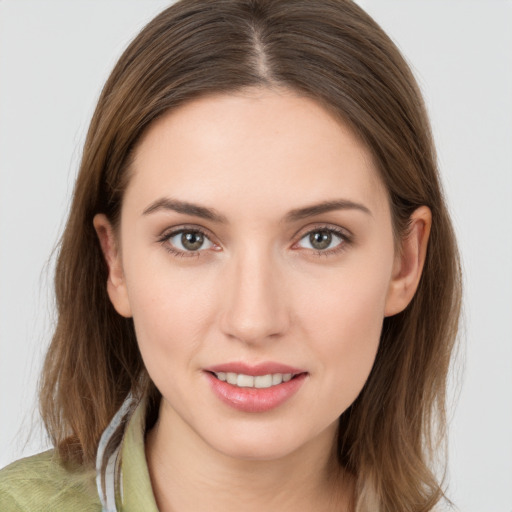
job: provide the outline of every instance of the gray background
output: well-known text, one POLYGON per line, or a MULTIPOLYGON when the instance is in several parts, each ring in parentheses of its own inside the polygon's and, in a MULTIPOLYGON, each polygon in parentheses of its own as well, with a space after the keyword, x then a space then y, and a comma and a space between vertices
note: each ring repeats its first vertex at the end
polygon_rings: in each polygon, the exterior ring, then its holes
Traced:
MULTIPOLYGON (((410 61, 426 97, 431 116, 446 191, 460 243, 466 279, 464 327, 458 369, 452 373, 449 478, 449 495, 463 512, 512 512, 512 157, 512 1, 499 0, 360 0, 360 4, 388 31, 410 61)), ((50 337, 54 318, 51 287, 53 267, 50 257, 62 228, 88 122, 104 79, 127 43, 150 18, 170 2, 161 0, 60 0, 0 0, 0 467, 17 458, 40 451, 46 446, 36 411, 35 392, 42 357, 50 337)))

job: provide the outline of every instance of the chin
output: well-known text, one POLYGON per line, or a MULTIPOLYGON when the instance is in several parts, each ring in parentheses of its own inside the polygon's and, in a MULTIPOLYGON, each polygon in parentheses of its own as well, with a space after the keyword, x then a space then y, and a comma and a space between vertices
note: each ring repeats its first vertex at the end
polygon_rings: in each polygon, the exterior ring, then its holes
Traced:
POLYGON ((291 426, 283 426, 269 425, 265 427, 261 425, 257 426, 249 426, 245 424, 239 426, 235 429, 226 429, 217 433, 209 432, 205 440, 212 448, 226 456, 235 459, 249 461, 273 461, 285 458, 318 442, 332 444, 335 432, 325 431, 326 437, 321 434, 314 434, 296 430, 291 426))

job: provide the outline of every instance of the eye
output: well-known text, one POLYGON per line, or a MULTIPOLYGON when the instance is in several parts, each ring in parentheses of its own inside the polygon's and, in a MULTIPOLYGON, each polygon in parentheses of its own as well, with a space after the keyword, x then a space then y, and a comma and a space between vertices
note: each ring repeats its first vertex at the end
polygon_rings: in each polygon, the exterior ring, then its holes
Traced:
POLYGON ((343 233, 342 232, 332 228, 319 228, 305 234, 300 240, 297 245, 300 247, 313 250, 319 253, 325 254, 334 253, 344 248, 345 244, 349 242, 348 236, 343 233))
POLYGON ((181 229, 166 234, 159 239, 160 242, 164 244, 165 248, 170 252, 178 256, 199 256, 199 252, 203 250, 214 248, 215 244, 211 241, 205 233, 196 229, 181 229))

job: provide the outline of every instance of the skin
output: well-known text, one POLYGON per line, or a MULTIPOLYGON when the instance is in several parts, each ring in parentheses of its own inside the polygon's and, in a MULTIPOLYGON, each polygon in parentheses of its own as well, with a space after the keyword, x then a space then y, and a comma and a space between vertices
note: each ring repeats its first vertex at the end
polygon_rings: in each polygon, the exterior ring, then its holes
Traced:
POLYGON ((431 221, 429 208, 420 207, 411 218, 411 232, 395 253, 388 196, 368 149, 341 123, 315 102, 287 90, 252 89, 236 94, 212 96, 194 100, 162 117, 149 128, 137 150, 122 207, 119 232, 115 232, 104 214, 93 219, 110 270, 107 288, 113 305, 121 315, 133 318, 141 353, 149 374, 163 395, 158 422, 147 438, 146 454, 157 503, 161 511, 212 510, 263 510, 348 510, 352 481, 340 470, 333 455, 338 419, 360 393, 374 362, 384 317, 404 310, 414 294, 422 271, 431 221), (204 367, 234 361, 254 364, 271 360, 305 370, 308 375, 298 392, 278 408, 258 413, 242 412, 220 401, 207 384, 204 367), (165 197, 209 207, 224 218, 224 223, 154 206, 165 197), (291 221, 284 219, 289 211, 340 198, 362 206, 338 209, 291 221), (168 236, 170 231, 202 229, 207 235, 201 248, 177 257, 168 248, 184 250, 181 235, 168 236), (309 234, 338 229, 343 236, 332 234, 327 250, 312 244, 309 234))

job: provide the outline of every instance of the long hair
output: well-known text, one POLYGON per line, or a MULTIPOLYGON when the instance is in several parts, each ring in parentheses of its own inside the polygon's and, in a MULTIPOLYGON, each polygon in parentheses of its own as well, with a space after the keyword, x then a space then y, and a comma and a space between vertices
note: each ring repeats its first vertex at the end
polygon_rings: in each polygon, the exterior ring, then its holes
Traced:
POLYGON ((390 199, 394 233, 397 240, 405 235, 412 212, 423 204, 432 210, 432 229, 423 273, 414 299, 403 312, 384 320, 378 353, 371 373, 359 397, 340 418, 338 441, 339 463, 356 478, 356 511, 429 511, 444 496, 433 462, 445 435, 445 395, 450 358, 455 341, 461 300, 460 266, 455 239, 439 180, 435 151, 422 98, 412 73, 394 43, 365 12, 350 0, 182 0, 162 12, 141 31, 119 60, 104 87, 89 128, 68 221, 61 240, 55 279, 58 322, 45 362, 41 383, 40 404, 45 425, 62 459, 79 461, 86 466, 94 461, 99 438, 128 393, 149 398, 154 415, 160 397, 146 372, 138 349, 132 320, 117 315, 106 292, 107 269, 93 226, 93 215, 103 212, 116 226, 135 148, 148 127, 163 114, 192 99, 214 93, 228 93, 254 86, 287 88, 314 99, 349 125, 371 151, 390 199))

